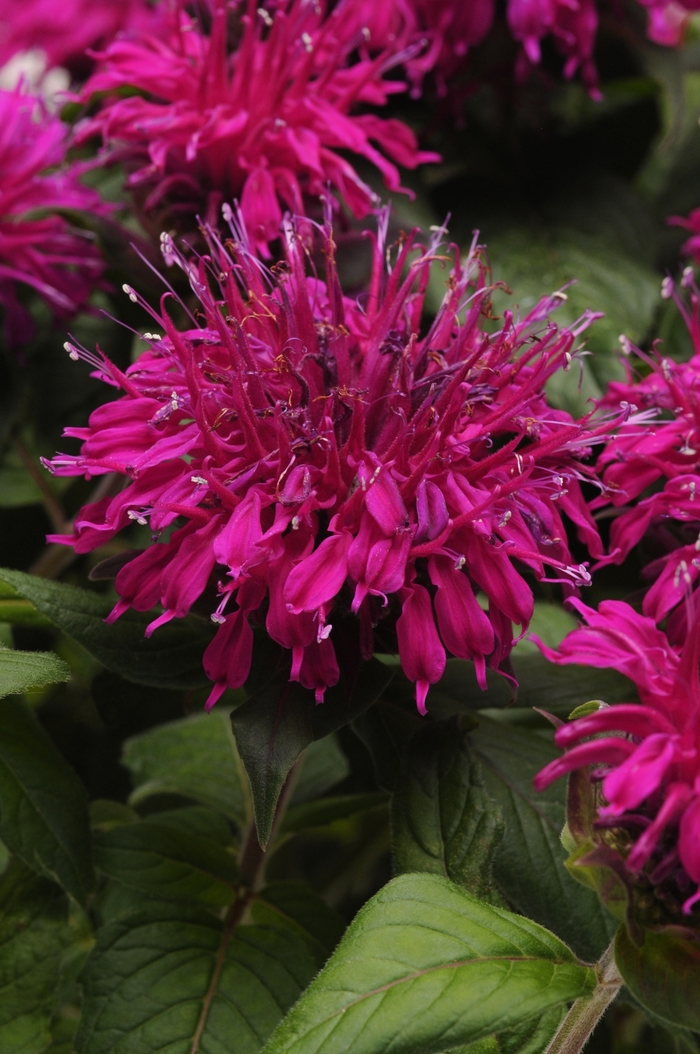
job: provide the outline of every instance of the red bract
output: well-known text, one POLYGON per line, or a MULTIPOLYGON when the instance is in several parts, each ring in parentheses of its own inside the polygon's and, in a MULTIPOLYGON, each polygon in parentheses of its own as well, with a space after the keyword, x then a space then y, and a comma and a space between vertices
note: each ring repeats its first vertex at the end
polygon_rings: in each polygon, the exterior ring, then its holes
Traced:
POLYGON ((17 298, 17 284, 28 285, 42 297, 57 317, 70 317, 86 300, 103 269, 102 260, 88 233, 73 227, 56 210, 106 211, 99 195, 80 182, 81 167, 64 165, 67 142, 66 129, 59 119, 47 113, 41 101, 20 91, 0 92, 0 301, 5 310, 5 323, 10 343, 18 346, 31 335, 31 319, 17 298))
POLYGON ((642 704, 617 704, 560 727, 554 740, 568 752, 545 768, 535 780, 536 788, 543 789, 559 777, 584 765, 594 765, 593 779, 602 779, 602 789, 607 802, 600 810, 599 826, 626 830, 630 845, 624 857, 628 870, 637 876, 644 870, 653 887, 671 883, 670 895, 680 895, 686 914, 700 897, 700 890, 693 892, 700 882, 700 690, 698 675, 700 652, 700 622, 691 619, 692 627, 682 650, 673 646, 652 620, 619 601, 602 601, 597 612, 575 600, 571 601, 587 624, 569 634, 556 651, 538 643, 546 658, 559 665, 573 664, 614 668, 633 680, 642 704))
POLYGON ((82 138, 99 133, 112 156, 125 160, 130 170, 128 186, 145 191, 145 212, 166 205, 216 219, 222 200, 238 198, 247 227, 259 247, 278 236, 283 204, 297 214, 305 213, 305 195, 324 196, 330 185, 340 192, 355 216, 362 217, 374 207, 377 197, 338 150, 365 158, 379 169, 388 188, 401 190, 396 162, 410 168, 439 156, 419 150, 412 131, 400 121, 352 111, 362 105, 384 105, 389 95, 406 88, 403 82, 386 80, 386 70, 412 54, 388 48, 370 57, 363 32, 353 32, 350 0, 337 4, 329 14, 325 4, 294 0, 262 6, 253 1, 244 5, 217 0, 207 33, 176 3, 159 34, 115 42, 99 57, 100 65, 80 96, 87 101, 96 91, 109 93, 102 108, 82 126, 82 138), (123 96, 125 86, 142 93, 123 96), (231 51, 229 35, 237 38, 231 51))
POLYGON ((589 580, 585 566, 573 565, 561 516, 567 514, 594 556, 601 554, 599 539, 579 486, 592 472, 582 461, 613 422, 577 420, 547 405, 543 387, 554 372, 569 365, 574 343, 593 317, 589 313, 569 332, 546 321, 559 296, 545 297, 523 320, 506 313, 498 331, 485 333, 481 325, 490 303, 481 251, 475 246, 462 264, 457 253, 442 308, 421 336, 423 299, 437 243, 419 250, 415 232, 403 238, 387 271, 386 214, 374 243, 374 265, 369 289, 355 300, 342 296, 336 276, 330 230, 321 235, 328 270, 325 281, 307 275, 304 245, 293 226, 285 229, 286 265, 270 273, 252 256, 237 224, 225 249, 210 232, 210 257, 188 264, 164 235, 165 258, 185 268, 199 303, 200 325, 180 332, 168 316, 166 296, 158 322, 165 335, 146 334, 151 349, 122 375, 109 361, 67 345, 72 356, 86 358, 125 395, 93 412, 89 426, 65 431, 84 442, 79 456, 56 456, 48 466, 58 475, 121 473, 130 481, 121 493, 81 510, 72 536, 56 538, 85 553, 108 541, 133 520, 150 523, 154 544, 125 565, 115 580, 120 599, 112 615, 161 603, 164 609, 148 629, 186 614, 213 578, 221 598, 211 617, 221 627, 205 655, 205 670, 216 683, 209 704, 248 675, 252 643, 249 620, 264 624, 271 638, 291 652, 291 678, 316 691, 317 700, 338 678, 331 621, 354 614, 365 657, 373 651, 373 632, 396 633, 402 665, 416 686, 421 711, 429 685, 441 678, 446 652, 474 662, 483 685, 486 662, 497 668, 512 647, 512 622, 527 627, 534 600, 523 570, 542 580, 549 566, 570 589, 589 580), (488 614, 475 599, 480 591, 488 598, 488 614))
MULTIPOLYGON (((700 353, 683 364, 663 357, 656 351, 649 356, 621 337, 626 354, 627 380, 610 384, 601 403, 610 409, 634 403, 651 422, 642 428, 639 416, 630 420, 609 441, 599 457, 598 468, 605 487, 604 495, 593 503, 594 507, 610 504, 621 512, 611 524, 611 552, 604 562, 622 563, 636 544, 648 535, 654 539, 659 555, 646 569, 647 578, 655 579, 643 602, 644 613, 659 622, 675 609, 697 582, 700 566, 700 353), (650 370, 646 376, 639 376, 639 369, 650 370)), ((664 296, 673 296, 684 318, 696 350, 700 352, 700 297, 689 268, 682 279, 690 301, 686 304, 669 278, 664 281, 664 296)), ((685 633, 685 615, 682 606, 669 622, 669 632, 674 640, 685 633)))
POLYGON ((2 0, 0 7, 0 65, 7 61, 18 52, 40 50, 44 52, 49 67, 69 65, 82 58, 87 48, 106 44, 121 30, 129 26, 144 25, 151 17, 151 9, 146 0, 61 0, 60 4, 52 0, 2 0))

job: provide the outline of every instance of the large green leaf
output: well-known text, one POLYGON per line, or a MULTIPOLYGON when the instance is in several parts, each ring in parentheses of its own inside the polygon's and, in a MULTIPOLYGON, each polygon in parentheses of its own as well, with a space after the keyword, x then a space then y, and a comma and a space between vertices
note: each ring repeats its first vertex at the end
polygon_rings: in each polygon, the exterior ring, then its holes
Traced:
POLYGON ((31 868, 55 879, 76 899, 82 901, 94 883, 90 851, 90 832, 86 792, 77 776, 59 753, 30 710, 20 699, 7 698, 0 706, 0 839, 31 868))
POLYGON ((469 743, 480 762, 486 790, 500 806, 507 831, 493 858, 493 875, 500 889, 515 909, 554 931, 588 961, 595 961, 610 941, 617 925, 593 892, 574 880, 563 865, 567 855, 559 839, 565 820, 565 782, 559 781, 540 794, 534 791, 532 780, 537 773, 558 754, 556 748, 537 733, 495 722, 482 716, 480 726, 469 735, 469 743))
POLYGON ((33 688, 68 680, 70 676, 70 667, 54 653, 16 651, 0 647, 0 698, 13 694, 19 694, 33 688))
POLYGON ((10 570, 2 569, 0 578, 14 588, 20 596, 29 601, 56 626, 79 643, 108 669, 136 682, 150 686, 179 689, 199 687, 208 683, 201 664, 202 654, 213 634, 209 626, 200 619, 174 620, 156 631, 150 639, 144 638, 144 630, 152 619, 151 615, 128 611, 112 626, 103 622, 113 605, 100 595, 68 585, 10 570))
POLYGON ((639 947, 632 942, 625 927, 621 926, 615 938, 615 961, 626 984, 634 996, 655 1015, 674 1025, 700 1032, 700 942, 688 940, 674 934, 645 930, 643 942, 639 947))
POLYGON ((124 884, 160 898, 200 902, 216 906, 225 906, 234 899, 239 880, 236 864, 231 854, 211 840, 154 819, 132 824, 114 827, 110 830, 95 833, 94 863, 101 871, 124 884))
POLYGON ((290 802, 296 806, 317 798, 349 775, 350 769, 348 762, 340 747, 336 735, 330 734, 309 744, 303 755, 303 763, 293 789, 290 802))
POLYGON ((269 884, 254 898, 251 909, 251 916, 255 922, 289 929, 305 940, 319 966, 323 964, 335 948, 345 929, 345 923, 340 915, 328 906, 317 894, 301 883, 290 881, 280 881, 269 884))
POLYGON ((493 854, 504 833, 504 826, 499 807, 486 793, 478 765, 456 719, 423 728, 414 736, 406 752, 402 772, 395 789, 392 802, 392 822, 394 861, 397 872, 418 871, 444 875, 483 899, 499 899, 491 877, 493 854))
POLYGON ((82 973, 84 992, 83 1018, 75 1043, 76 1054, 219 1054, 257 1054, 276 1024, 297 998, 316 970, 305 941, 287 930, 262 926, 226 927, 206 910, 156 902, 141 911, 120 917, 100 930, 95 948, 82 973))
POLYGON ((136 804, 154 795, 178 793, 226 814, 242 828, 247 824, 249 813, 245 775, 231 730, 228 714, 221 710, 209 714, 199 714, 159 726, 130 739, 124 744, 123 759, 131 774, 135 789, 130 800, 136 804))
POLYGON ((0 879, 0 1050, 5 1054, 40 1054, 50 1042, 49 1022, 55 1006, 63 956, 76 938, 68 922, 67 900, 56 885, 36 876, 21 865, 13 865, 0 879))
POLYGON ((278 672, 230 716, 239 751, 250 781, 257 829, 261 845, 265 846, 269 838, 280 792, 290 770, 305 749, 316 740, 322 739, 351 721, 371 706, 390 682, 394 671, 375 660, 362 665, 351 688, 343 679, 336 687, 327 690, 323 705, 316 705, 313 693, 288 680, 286 672, 278 672))
POLYGON ((433 1054, 510 1028, 572 999, 591 993, 596 986, 595 970, 580 963, 562 942, 529 920, 483 903, 439 875, 402 875, 388 884, 360 911, 328 963, 272 1037, 264 1054, 386 1054, 433 1054))

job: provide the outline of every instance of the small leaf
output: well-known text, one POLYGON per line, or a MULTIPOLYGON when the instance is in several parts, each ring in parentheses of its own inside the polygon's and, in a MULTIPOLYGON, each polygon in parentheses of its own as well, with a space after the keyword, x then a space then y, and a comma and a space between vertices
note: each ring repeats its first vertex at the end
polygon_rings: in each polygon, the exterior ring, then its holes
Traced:
POLYGON ((251 908, 251 915, 254 922, 289 929, 305 940, 320 968, 339 942, 346 928, 344 920, 317 895, 302 883, 287 881, 269 883, 261 892, 256 895, 251 908))
POLYGON ((163 899, 195 901, 216 906, 226 906, 234 899, 238 882, 238 873, 234 858, 221 847, 205 838, 181 831, 155 820, 116 827, 95 834, 94 862, 102 872, 126 885, 163 899))
POLYGON ((479 897, 495 902, 501 902, 491 877, 492 857, 505 829, 499 808, 486 793, 478 765, 456 721, 452 720, 423 728, 411 741, 405 755, 402 774, 397 783, 392 801, 392 820, 394 863, 397 872, 418 871, 444 875, 479 897))
POLYGON ((384 792, 368 792, 351 795, 342 795, 323 798, 316 801, 289 807, 284 815, 280 829, 281 834, 294 833, 328 827, 336 822, 348 819, 378 808, 384 808, 389 800, 384 792))
POLYGON ((90 832, 86 791, 77 776, 59 753, 30 710, 21 700, 8 698, 0 706, 0 837, 12 851, 30 867, 59 882, 67 892, 81 902, 93 887, 94 879, 90 854, 90 832))
POLYGON ((700 942, 688 940, 674 934, 645 930, 643 942, 639 947, 632 943, 625 927, 621 926, 615 938, 615 960, 625 983, 636 998, 655 1015, 674 1025, 700 1032, 700 942))
POLYGON ((68 905, 65 897, 56 885, 36 876, 21 865, 13 864, 0 879, 0 1050, 5 1054, 40 1054, 50 1042, 49 1019, 54 1009, 64 954, 75 939, 68 922, 68 905))
POLYGON ((206 910, 155 902, 141 911, 120 917, 100 930, 95 948, 82 973, 84 992, 83 1018, 75 1042, 75 1054, 195 1054, 207 1052, 257 1054, 278 1021, 298 997, 316 970, 305 941, 288 931, 260 926, 226 927, 206 910))
POLYGON ((223 814, 202 806, 186 806, 152 814, 147 818, 150 820, 184 834, 206 839, 224 848, 232 844, 232 831, 229 823, 223 814))
POLYGON ((13 694, 20 694, 30 689, 43 687, 44 685, 66 681, 70 678, 71 672, 69 666, 54 653, 18 651, 0 647, 0 698, 13 694))
POLYGON ((55 625, 79 643, 108 669, 138 683, 158 687, 180 689, 195 688, 209 683, 202 668, 202 654, 213 634, 208 625, 195 617, 173 621, 157 630, 149 640, 144 637, 144 630, 154 616, 127 610, 113 626, 103 622, 113 604, 98 594, 12 570, 1 569, 0 577, 55 625))
POLYGON ((514 908, 555 932, 588 961, 595 961, 610 942, 617 925, 593 892, 573 880, 565 866, 566 852, 559 839, 565 820, 565 784, 560 780, 541 793, 535 792, 532 783, 534 776, 559 753, 553 745, 538 734, 480 717, 480 726, 469 734, 469 743, 480 764, 486 790, 500 806, 507 831, 493 858, 493 874, 499 888, 514 908))
POLYGON ((245 775, 231 730, 228 714, 221 710, 208 714, 199 714, 159 726, 125 741, 122 760, 131 773, 135 788, 130 801, 137 804, 154 795, 177 794, 193 799, 229 816, 242 828, 248 823, 248 811, 245 775))
POLYGON ((238 748, 250 781, 259 843, 264 847, 269 839, 278 798, 289 771, 305 749, 314 741, 322 739, 349 722, 371 706, 390 682, 394 672, 375 660, 362 664, 352 689, 342 681, 336 687, 327 690, 324 703, 320 705, 315 704, 313 693, 288 680, 285 672, 279 672, 265 685, 232 713, 231 720, 238 748))
POLYGON ((594 970, 580 963, 562 942, 529 920, 483 903, 439 875, 412 874, 393 879, 359 912, 333 956, 272 1037, 263 1054, 386 1054, 433 1054, 511 1028, 568 1001, 591 993, 597 984, 594 970))

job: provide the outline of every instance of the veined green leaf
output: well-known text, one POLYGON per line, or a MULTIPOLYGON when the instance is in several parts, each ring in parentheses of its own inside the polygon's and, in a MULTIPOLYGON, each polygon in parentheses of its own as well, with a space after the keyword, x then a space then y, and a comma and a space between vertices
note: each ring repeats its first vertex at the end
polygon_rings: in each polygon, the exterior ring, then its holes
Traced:
POLYGON ((68 680, 70 676, 70 667, 53 652, 32 652, 18 651, 0 647, 0 698, 13 694, 19 694, 33 688, 68 680))
POLYGON ((506 1030, 595 989, 595 970, 580 963, 569 949, 553 935, 529 920, 483 903, 445 879, 435 875, 415 874, 401 876, 388 884, 360 911, 330 960, 265 1046, 265 1054, 368 1054, 433 1054, 506 1030))

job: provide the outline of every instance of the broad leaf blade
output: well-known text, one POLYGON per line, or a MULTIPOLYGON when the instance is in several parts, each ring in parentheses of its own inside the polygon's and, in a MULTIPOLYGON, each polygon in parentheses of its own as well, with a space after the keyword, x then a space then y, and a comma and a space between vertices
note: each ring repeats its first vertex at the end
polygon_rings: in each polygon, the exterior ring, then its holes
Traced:
POLYGON ((500 889, 515 909, 554 931, 588 961, 595 961, 610 941, 618 924, 601 904, 596 894, 573 879, 564 864, 567 854, 559 839, 565 820, 565 782, 559 781, 542 793, 535 792, 532 783, 534 776, 559 753, 554 746, 536 733, 495 722, 482 717, 478 728, 469 734, 469 743, 480 762, 486 790, 499 805, 506 825, 505 836, 494 856, 493 875, 500 889))
POLYGON ((486 793, 479 767, 455 719, 424 728, 413 737, 406 752, 402 772, 392 798, 392 823, 394 862, 397 873, 415 871, 438 874, 451 879, 477 896, 496 902, 501 902, 491 877, 492 858, 505 830, 499 807, 486 793))
POLYGON ((1 569, 0 578, 14 588, 20 596, 32 602, 38 611, 82 646, 108 669, 132 681, 151 686, 176 689, 195 688, 209 683, 201 665, 203 652, 213 633, 204 622, 195 618, 174 621, 156 631, 150 639, 144 638, 144 630, 152 619, 151 615, 128 611, 112 626, 103 622, 113 605, 99 595, 69 585, 40 578, 12 570, 1 569))
POLYGON ((33 688, 39 688, 49 684, 67 681, 70 676, 70 667, 54 653, 16 651, 0 647, 0 698, 13 694, 19 694, 33 688))
POLYGON ((130 800, 135 804, 157 794, 178 794, 195 800, 229 816, 242 828, 248 823, 248 809, 245 775, 232 733, 228 716, 225 712, 216 711, 210 714, 199 714, 159 726, 130 739, 124 744, 123 761, 131 773, 135 788, 130 800))
POLYGON ((75 939, 68 923, 66 899, 56 885, 36 876, 19 865, 14 865, 0 878, 0 1050, 5 1054, 40 1054, 50 1042, 49 1019, 54 1009, 62 959, 66 950, 75 939))
POLYGON ((231 934, 208 911, 155 903, 143 911, 119 918, 101 929, 96 946, 83 971, 84 1003, 83 1019, 75 1042, 76 1054, 182 1054, 233 1052, 237 1054, 256 1054, 286 1010, 293 1004, 316 970, 304 941, 289 932, 261 926, 241 926, 231 934), (204 1009, 204 1019, 200 1039, 194 1041, 204 1009), (216 972, 217 956, 221 963, 220 974, 216 972))
POLYGON ((566 1013, 566 1007, 559 1007, 548 1011, 539 1018, 527 1022, 523 1025, 451 1051, 445 1054, 543 1054, 560 1025, 566 1013))
POLYGON ((120 826, 95 834, 95 864, 104 873, 126 885, 162 899, 193 901, 220 907, 228 904, 234 899, 238 883, 238 874, 234 859, 225 849, 208 839, 153 820, 120 826))
POLYGON ((626 985, 645 1008, 671 1024, 700 1032, 700 944, 671 934, 645 930, 643 944, 638 947, 632 943, 625 927, 621 926, 615 938, 615 960, 626 985))
POLYGON ((31 868, 55 879, 77 900, 82 901, 95 884, 90 854, 90 831, 86 792, 77 776, 59 753, 30 710, 21 700, 8 698, 0 706, 0 839, 31 868))
POLYGON ((386 1054, 435 1054, 517 1025, 567 1001, 591 993, 596 983, 595 970, 578 962, 568 948, 554 936, 528 920, 483 903, 439 875, 403 875, 389 883, 360 911, 331 959, 270 1040, 264 1054, 386 1054))
POLYGON ((328 827, 336 822, 345 820, 379 808, 385 808, 388 801, 387 795, 382 792, 369 792, 356 794, 326 797, 316 801, 290 807, 285 813, 280 828, 280 833, 288 834, 328 827))
POLYGON ((343 682, 327 691, 323 705, 316 705, 313 693, 288 680, 286 672, 279 672, 230 716, 238 748, 250 781, 258 836, 262 847, 266 845, 270 835, 279 794, 290 770, 305 749, 316 740, 322 739, 354 719, 371 706, 389 683, 393 675, 391 670, 375 660, 363 664, 352 687, 343 682))

